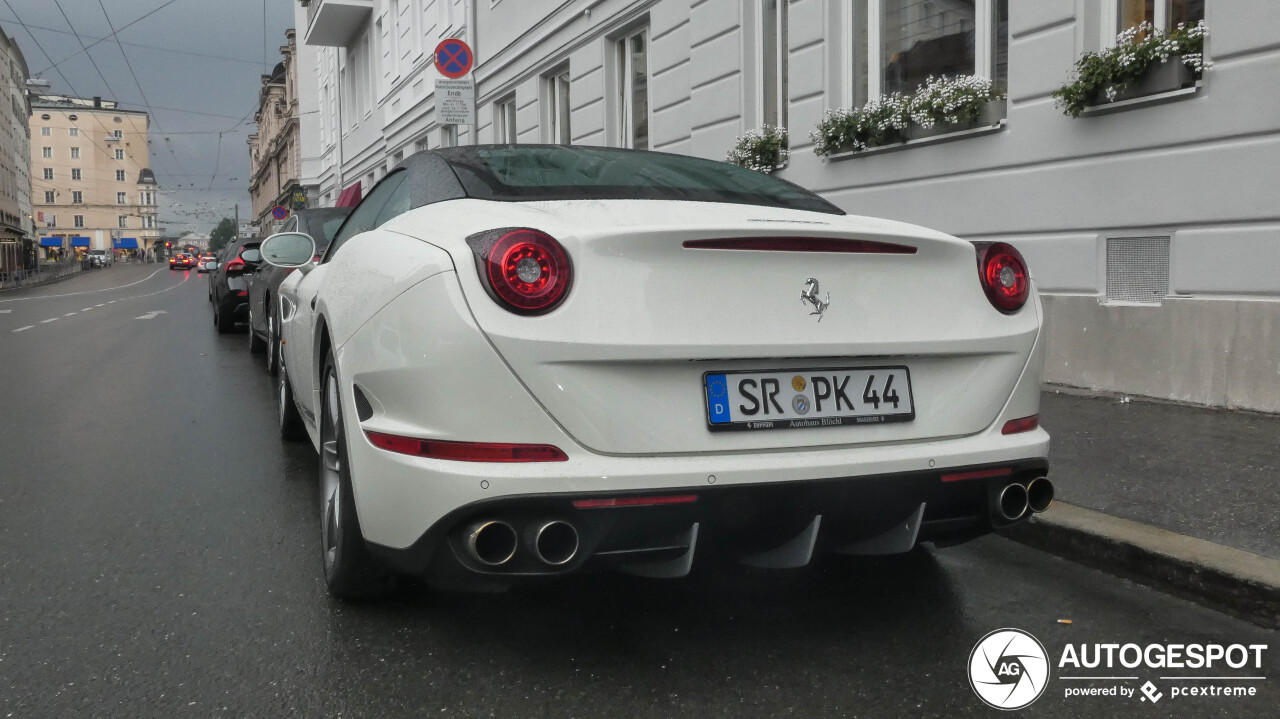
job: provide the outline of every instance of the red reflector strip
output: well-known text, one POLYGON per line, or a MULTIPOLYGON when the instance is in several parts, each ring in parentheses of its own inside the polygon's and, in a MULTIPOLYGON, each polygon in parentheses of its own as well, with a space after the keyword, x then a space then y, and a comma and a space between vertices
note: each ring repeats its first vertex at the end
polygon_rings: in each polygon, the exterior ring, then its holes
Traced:
POLYGON ((1006 423, 1002 429, 1002 434, 1007 435, 1035 430, 1038 426, 1038 414, 1022 418, 1011 420, 1006 423))
POLYGON ((757 238, 740 238, 693 240, 685 241, 683 247, 689 249, 706 249, 807 252, 878 254, 914 254, 918 251, 916 247, 877 241, 835 238, 779 237, 759 237, 757 238))
POLYGON ((573 507, 580 509, 649 506, 692 503, 697 501, 697 495, 692 494, 686 495, 657 496, 578 500, 573 501, 573 507))
POLYGON ((520 462, 552 462, 567 461, 567 455, 557 447, 549 445, 497 443, 478 443, 419 439, 366 431, 366 436, 374 446, 389 451, 409 455, 456 461, 509 463, 520 462))
POLYGON ((958 481, 998 477, 1011 475, 1014 469, 1005 467, 993 469, 968 471, 968 472, 945 474, 941 475, 941 481, 946 482, 958 481))

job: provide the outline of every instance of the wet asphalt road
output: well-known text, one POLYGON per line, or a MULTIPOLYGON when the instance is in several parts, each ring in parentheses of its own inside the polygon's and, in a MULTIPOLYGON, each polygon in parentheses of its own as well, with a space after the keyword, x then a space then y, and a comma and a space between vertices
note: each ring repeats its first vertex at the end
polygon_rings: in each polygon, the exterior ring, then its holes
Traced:
MULTIPOLYGON (((377 604, 347 605, 328 599, 322 587, 313 452, 307 444, 282 445, 275 436, 270 381, 242 335, 216 336, 211 324, 204 277, 150 266, 117 266, 43 288, 0 294, 0 717, 411 716, 661 717, 1003 716, 981 704, 967 685, 965 666, 974 643, 993 628, 1018 627, 1037 635, 1055 660, 1067 642, 1268 643, 1261 676, 1275 672, 1277 634, 997 538, 882 560, 834 560, 798 573, 702 567, 686 580, 661 583, 606 575, 487 595, 439 593, 411 583, 377 604)), ((1159 704, 1112 698, 1064 699, 1065 682, 1056 670, 1042 699, 1019 714, 1030 716, 1277 716, 1280 678, 1234 683, 1257 688, 1253 699, 1171 699, 1169 681, 1159 704)), ((1134 674, 1158 681, 1159 671, 1139 669, 1134 674)))

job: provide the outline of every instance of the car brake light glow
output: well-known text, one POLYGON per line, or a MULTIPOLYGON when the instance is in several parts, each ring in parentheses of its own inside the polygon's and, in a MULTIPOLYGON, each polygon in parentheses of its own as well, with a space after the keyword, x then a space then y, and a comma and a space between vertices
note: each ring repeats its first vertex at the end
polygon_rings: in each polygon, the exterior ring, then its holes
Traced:
POLYGON ((245 264, 243 260, 239 258, 235 258, 226 264, 225 268, 226 272, 241 272, 245 270, 245 264))
POLYGON ((699 497, 695 494, 679 495, 613 498, 574 500, 572 503, 575 508, 582 509, 628 507, 651 506, 694 503, 699 497))
POLYGON ((948 482, 999 477, 1011 475, 1014 469, 1007 467, 1001 468, 969 471, 965 472, 944 474, 940 477, 941 481, 948 482))
POLYGON ((564 299, 572 279, 572 270, 568 255, 556 240, 543 232, 526 228, 517 228, 491 231, 471 236, 466 240, 476 254, 477 269, 486 288, 499 303, 511 311, 521 314, 540 314, 550 311, 564 299))
POLYGON ((977 251, 978 270, 982 287, 992 305, 1001 312, 1008 314, 1014 313, 1024 305, 1029 295, 1030 281, 1029 271, 1025 261, 1017 249, 1006 243, 999 242, 991 243, 980 242, 974 244, 977 251))
POLYGON ((1038 427, 1038 414, 1008 421, 1002 428, 1002 434, 1007 435, 1025 432, 1033 430, 1038 427))
POLYGON ((683 247, 687 249, 706 249, 805 252, 879 254, 916 254, 916 247, 880 241, 836 238, 780 237, 754 237, 750 238, 737 238, 690 240, 683 242, 683 247))
POLYGON ((509 463, 518 462, 560 462, 568 459, 563 451, 553 445, 465 442, 421 439, 366 431, 366 437, 374 446, 388 451, 409 455, 456 461, 509 463))

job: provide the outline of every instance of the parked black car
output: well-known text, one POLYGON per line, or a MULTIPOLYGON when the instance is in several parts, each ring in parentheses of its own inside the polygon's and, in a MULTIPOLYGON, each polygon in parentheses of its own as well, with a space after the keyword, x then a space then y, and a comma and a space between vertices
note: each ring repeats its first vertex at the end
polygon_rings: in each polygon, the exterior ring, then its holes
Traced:
POLYGON ((237 322, 245 322, 248 318, 248 299, 249 279, 261 263, 261 257, 258 249, 262 238, 250 238, 233 243, 221 256, 217 268, 210 273, 210 296, 213 303, 214 324, 219 333, 225 334, 235 331, 237 322))
MULTIPOLYGON (((277 289, 286 276, 293 270, 262 263, 252 277, 249 293, 249 333, 250 351, 256 353, 267 350, 266 368, 274 376, 278 370, 279 346, 278 319, 276 303, 277 289)), ((322 255, 352 208, 318 208, 297 211, 282 227, 281 232, 304 232, 315 240, 318 255, 322 255)))

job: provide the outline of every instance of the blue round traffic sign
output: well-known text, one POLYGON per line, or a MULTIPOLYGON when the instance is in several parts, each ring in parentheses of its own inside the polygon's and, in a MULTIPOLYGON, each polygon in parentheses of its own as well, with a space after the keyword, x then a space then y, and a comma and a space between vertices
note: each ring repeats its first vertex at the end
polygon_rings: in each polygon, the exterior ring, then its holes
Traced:
POLYGON ((283 220, 287 218, 289 213, 285 207, 281 206, 277 206, 273 208, 272 213, 273 218, 277 220, 283 220))
POLYGON ((437 69, 444 76, 451 79, 458 79, 469 73, 474 61, 474 56, 470 47, 463 40, 452 38, 440 42, 435 49, 435 61, 437 69))

